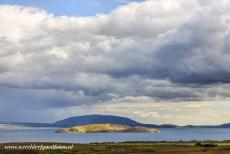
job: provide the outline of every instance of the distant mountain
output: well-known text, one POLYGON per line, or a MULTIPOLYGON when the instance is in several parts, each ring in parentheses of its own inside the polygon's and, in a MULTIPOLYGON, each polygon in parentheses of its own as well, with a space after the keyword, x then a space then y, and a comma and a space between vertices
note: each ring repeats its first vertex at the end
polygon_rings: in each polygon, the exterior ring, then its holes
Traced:
POLYGON ((61 120, 54 123, 54 126, 61 127, 71 127, 84 125, 97 124, 115 124, 131 126, 140 126, 150 128, 230 128, 230 123, 219 125, 190 125, 182 126, 170 124, 164 124, 160 125, 152 124, 146 124, 140 123, 131 119, 123 117, 110 115, 99 115, 95 114, 97 115, 88 115, 72 117, 61 120))
POLYGON ((118 116, 106 115, 87 115, 83 116, 80 116, 72 117, 62 120, 58 121, 54 123, 55 126, 64 127, 71 127, 84 125, 97 124, 115 124, 131 126, 141 126, 151 128, 155 128, 159 126, 155 125, 149 124, 144 124, 140 123, 128 118, 118 116))

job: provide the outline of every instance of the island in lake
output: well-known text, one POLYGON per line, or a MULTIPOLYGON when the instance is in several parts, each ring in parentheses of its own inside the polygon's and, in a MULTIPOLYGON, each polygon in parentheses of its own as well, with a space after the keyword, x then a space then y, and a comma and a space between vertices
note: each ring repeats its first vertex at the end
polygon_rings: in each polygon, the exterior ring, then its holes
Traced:
POLYGON ((89 125, 78 126, 67 128, 63 128, 58 130, 57 133, 95 133, 104 132, 102 133, 111 132, 132 132, 139 133, 137 132, 154 133, 159 131, 159 130, 154 128, 150 128, 139 126, 131 126, 115 124, 91 124, 89 125))

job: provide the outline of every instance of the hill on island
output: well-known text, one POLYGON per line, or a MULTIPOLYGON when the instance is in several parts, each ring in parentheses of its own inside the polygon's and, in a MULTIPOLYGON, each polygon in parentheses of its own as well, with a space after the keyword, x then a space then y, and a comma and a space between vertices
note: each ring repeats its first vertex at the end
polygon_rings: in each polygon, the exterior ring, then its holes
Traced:
POLYGON ((83 115, 85 116, 80 116, 72 117, 55 122, 54 125, 61 127, 70 127, 86 125, 95 124, 114 124, 130 126, 140 126, 150 128, 155 128, 159 126, 157 125, 147 124, 143 124, 128 118, 118 116, 106 115, 83 115))
POLYGON ((149 133, 153 133, 158 132, 158 130, 153 128, 149 128, 138 126, 130 126, 114 124, 91 124, 89 125, 77 126, 69 128, 64 128, 57 131, 57 133, 99 133, 104 132, 102 133, 117 132, 133 132, 137 133, 139 132, 149 133))

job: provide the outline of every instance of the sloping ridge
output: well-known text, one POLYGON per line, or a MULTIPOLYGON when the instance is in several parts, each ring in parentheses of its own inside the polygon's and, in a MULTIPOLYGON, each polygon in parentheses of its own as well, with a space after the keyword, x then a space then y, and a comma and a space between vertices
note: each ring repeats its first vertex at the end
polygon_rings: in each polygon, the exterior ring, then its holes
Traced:
POLYGON ((140 123, 128 118, 118 116, 106 115, 100 115, 94 114, 96 115, 88 115, 72 117, 55 122, 54 126, 55 125, 61 127, 69 127, 85 125, 96 124, 117 124, 131 126, 136 126, 151 127, 155 127, 158 125, 144 124, 140 123))

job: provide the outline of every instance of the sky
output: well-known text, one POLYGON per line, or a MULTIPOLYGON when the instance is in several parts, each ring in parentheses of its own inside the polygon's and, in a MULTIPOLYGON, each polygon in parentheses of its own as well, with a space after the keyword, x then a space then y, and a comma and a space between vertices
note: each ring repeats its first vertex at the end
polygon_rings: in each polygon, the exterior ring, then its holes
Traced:
POLYGON ((0 0, 0 4, 5 5, 18 5, 43 9, 50 13, 54 14, 56 16, 62 16, 60 15, 67 16, 93 16, 97 14, 103 14, 108 13, 112 10, 117 8, 117 7, 121 5, 125 5, 130 2, 140 2, 143 0, 66 0, 57 0, 32 0, 34 1, 28 0, 0 0))
POLYGON ((144 123, 161 124, 172 124, 185 125, 190 124, 203 125, 229 123, 230 119, 230 19, 230 5, 227 0, 147 0, 143 1, 115 0, 88 0, 48 1, 42 0, 38 1, 20 0, 0 0, 0 122, 53 122, 67 117, 90 114, 101 114, 125 116, 144 123))

